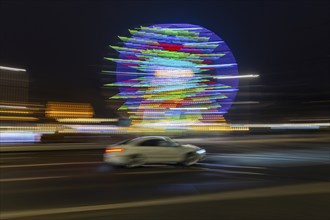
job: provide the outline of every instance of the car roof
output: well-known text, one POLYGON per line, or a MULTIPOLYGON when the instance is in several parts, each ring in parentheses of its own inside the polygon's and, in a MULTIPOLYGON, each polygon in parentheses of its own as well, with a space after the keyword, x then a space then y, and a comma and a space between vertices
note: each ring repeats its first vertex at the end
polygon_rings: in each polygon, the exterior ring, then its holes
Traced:
POLYGON ((133 139, 129 141, 129 144, 133 144, 133 145, 141 142, 142 141, 154 139, 170 139, 169 137, 165 136, 140 136, 142 137, 138 137, 133 139))

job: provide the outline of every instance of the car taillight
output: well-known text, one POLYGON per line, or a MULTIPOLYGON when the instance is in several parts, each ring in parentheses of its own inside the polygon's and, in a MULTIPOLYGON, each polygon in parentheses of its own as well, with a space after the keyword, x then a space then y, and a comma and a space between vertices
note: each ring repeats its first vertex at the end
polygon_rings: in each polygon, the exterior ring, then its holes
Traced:
POLYGON ((106 150, 105 148, 105 153, 109 153, 120 152, 122 152, 126 150, 123 148, 107 148, 106 150))

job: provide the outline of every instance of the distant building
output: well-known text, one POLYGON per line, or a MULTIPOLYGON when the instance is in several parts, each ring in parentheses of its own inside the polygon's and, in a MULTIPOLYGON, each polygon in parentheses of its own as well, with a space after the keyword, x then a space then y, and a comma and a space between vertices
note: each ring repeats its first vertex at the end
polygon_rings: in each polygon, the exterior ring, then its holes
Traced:
POLYGON ((27 73, 25 69, 14 68, 10 67, 0 66, 0 101, 4 102, 9 101, 14 101, 20 103, 27 103, 29 100, 29 78, 27 73))
POLYGON ((29 78, 28 74, 25 69, 16 68, 12 67, 0 66, 0 121, 2 125, 13 122, 17 124, 19 122, 21 123, 37 121, 43 106, 39 104, 33 104, 29 103, 29 78))
POLYGON ((82 103, 62 102, 48 102, 46 106, 45 115, 48 118, 92 118, 94 114, 94 110, 91 104, 87 103, 82 103))

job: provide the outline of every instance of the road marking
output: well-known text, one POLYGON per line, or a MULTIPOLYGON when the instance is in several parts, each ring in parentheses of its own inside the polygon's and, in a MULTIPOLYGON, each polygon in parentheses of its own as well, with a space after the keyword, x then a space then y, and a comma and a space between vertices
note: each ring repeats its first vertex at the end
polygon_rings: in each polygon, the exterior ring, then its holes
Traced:
POLYGON ((245 164, 258 165, 263 165, 269 167, 278 167, 299 166, 303 166, 309 164, 329 164, 330 162, 329 153, 324 153, 318 157, 313 156, 306 154, 306 156, 287 156, 263 154, 257 155, 259 154, 246 154, 248 155, 229 154, 216 156, 212 156, 208 157, 208 160, 215 161, 229 162, 233 163, 233 162, 245 164))
MULTIPOLYGON (((225 143, 262 143, 266 142, 264 138, 256 139, 229 139, 221 139, 217 138, 211 139, 206 140, 198 138, 190 138, 186 139, 173 139, 176 141, 182 143, 184 142, 187 143, 189 142, 197 144, 219 144, 219 146, 220 146, 225 143)), ((276 138, 269 138, 267 139, 267 143, 286 142, 307 142, 324 141, 328 141, 330 137, 323 137, 317 138, 319 137, 313 138, 295 138, 289 137, 291 138, 286 138, 282 137, 280 138, 274 137, 276 138)))
POLYGON ((219 158, 223 158, 236 159, 241 158, 261 160, 290 160, 298 160, 296 159, 305 160, 329 160, 329 158, 317 157, 311 157, 305 156, 307 157, 291 156, 292 157, 284 156, 276 156, 260 155, 243 155, 227 154, 229 155, 213 156, 211 157, 219 158))
POLYGON ((175 166, 168 164, 147 164, 143 165, 143 167, 175 167, 175 166))
POLYGON ((144 171, 134 172, 136 171, 129 172, 125 172, 115 173, 117 176, 117 174, 120 175, 135 175, 140 174, 138 175, 153 174, 170 173, 174 173, 191 172, 199 172, 202 170, 198 169, 180 169, 182 170, 172 169, 174 170, 170 170, 154 171, 144 171))
POLYGON ((61 178, 70 177, 68 176, 49 176, 45 177, 35 177, 19 178, 14 178, 0 179, 0 182, 9 182, 24 181, 39 180, 48 179, 52 179, 61 178))
POLYGON ((260 188, 254 189, 249 189, 215 193, 209 194, 193 195, 151 200, 132 202, 112 204, 95 205, 85 206, 58 208, 47 209, 14 211, 2 212, 1 219, 6 219, 23 218, 47 215, 64 214, 71 213, 117 209, 134 208, 150 206, 173 205, 177 204, 196 203, 215 201, 220 201, 240 199, 273 197, 284 196, 303 195, 323 193, 330 193, 330 186, 329 182, 319 182, 315 183, 300 184, 260 188))
POLYGON ((206 163, 200 162, 202 163, 197 163, 197 165, 204 166, 218 167, 231 168, 236 168, 253 169, 269 169, 265 167, 254 166, 250 166, 234 165, 221 164, 213 163, 206 163))
POLYGON ((13 159, 18 160, 16 159, 21 159, 34 158, 32 157, 4 157, 0 158, 0 160, 9 160, 13 159))
POLYGON ((73 165, 90 164, 101 164, 105 162, 99 161, 94 161, 92 162, 76 162, 60 163, 52 163, 36 164, 32 164, 16 165, 1 165, 0 168, 15 168, 26 167, 30 167, 47 166, 52 166, 69 165, 73 165))
MULTIPOLYGON (((89 164, 101 164, 105 162, 99 161, 88 161, 86 162, 76 162, 56 163, 51 163, 35 164, 31 164, 11 165, 0 165, 0 168, 11 168, 30 167, 47 166, 51 166, 70 165, 89 164)), ((197 163, 197 165, 202 165, 218 167, 224 167, 241 168, 245 168, 250 169, 248 168, 255 169, 268 169, 264 167, 249 166, 245 166, 231 165, 222 164, 202 163, 197 163)), ((144 165, 144 167, 174 167, 176 166, 170 165, 165 165, 161 164, 159 165, 144 165)))
POLYGON ((254 172, 238 171, 229 170, 217 169, 205 168, 201 168, 199 169, 211 172, 225 173, 240 174, 256 175, 267 175, 269 174, 254 172))

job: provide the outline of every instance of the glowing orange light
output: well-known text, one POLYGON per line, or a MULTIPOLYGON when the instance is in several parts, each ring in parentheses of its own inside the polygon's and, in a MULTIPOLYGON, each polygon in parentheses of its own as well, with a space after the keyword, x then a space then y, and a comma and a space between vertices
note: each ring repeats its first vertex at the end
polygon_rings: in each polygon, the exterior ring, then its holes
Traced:
POLYGON ((109 149, 105 149, 105 153, 110 153, 119 152, 123 152, 126 150, 123 148, 107 148, 109 149))
POLYGON ((93 117, 94 113, 93 107, 88 103, 80 103, 60 102, 48 102, 46 108, 46 112, 45 110, 46 117, 57 118, 89 118, 93 117))

